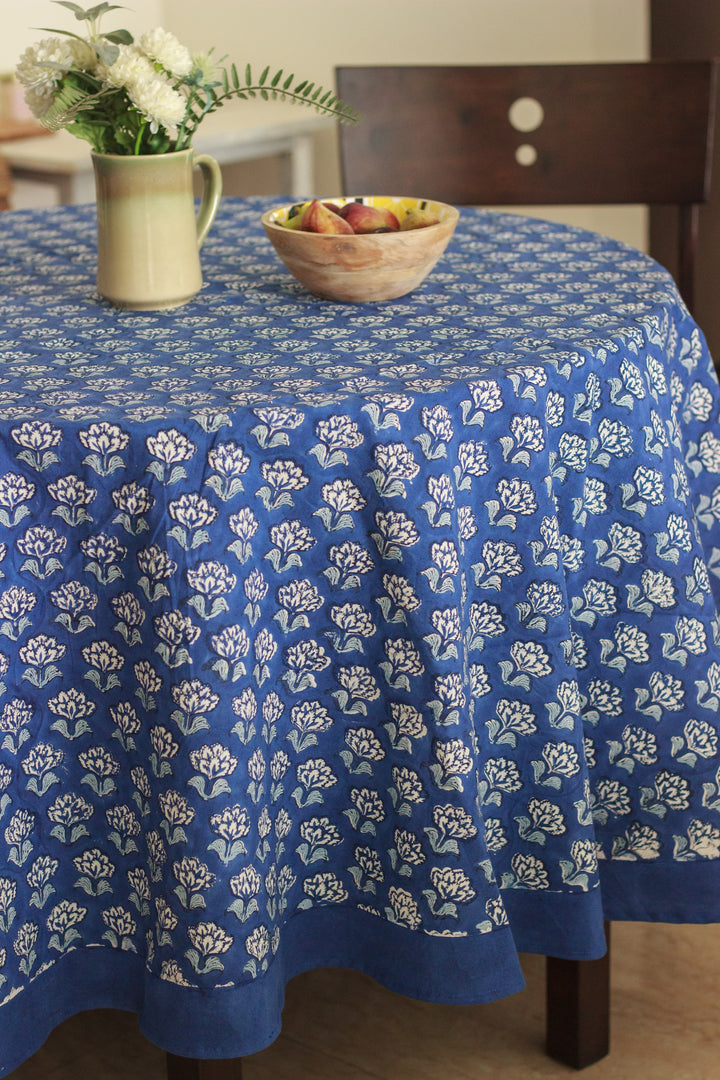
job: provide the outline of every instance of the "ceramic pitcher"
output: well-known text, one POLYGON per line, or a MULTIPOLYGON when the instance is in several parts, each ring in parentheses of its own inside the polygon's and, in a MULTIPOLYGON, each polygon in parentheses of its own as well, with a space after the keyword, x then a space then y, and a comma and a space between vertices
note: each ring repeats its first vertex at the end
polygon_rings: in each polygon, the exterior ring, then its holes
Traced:
POLYGON ((216 214, 222 188, 220 167, 212 157, 188 149, 159 155, 130 156, 93 154, 97 205, 98 254, 97 285, 99 293, 117 307, 136 310, 170 308, 184 304, 198 292, 202 284, 199 250, 216 214), (195 213, 192 173, 195 165, 202 171, 203 189, 199 214, 195 213))

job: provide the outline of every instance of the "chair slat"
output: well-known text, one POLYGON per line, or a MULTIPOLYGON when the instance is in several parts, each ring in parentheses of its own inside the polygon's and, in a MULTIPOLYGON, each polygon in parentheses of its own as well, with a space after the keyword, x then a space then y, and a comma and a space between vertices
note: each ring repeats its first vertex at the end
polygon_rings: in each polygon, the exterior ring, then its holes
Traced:
POLYGON ((385 192, 426 195, 464 205, 643 203, 695 203, 707 200, 715 65, 712 61, 658 62, 651 63, 472 67, 464 66, 342 67, 337 70, 338 93, 364 115, 359 125, 342 125, 340 136, 344 187, 347 193, 385 192), (515 100, 528 97, 537 100, 544 110, 544 120, 534 132, 519 132, 509 123, 508 112, 515 100), (534 146, 538 160, 531 166, 518 164, 514 152, 522 144, 534 146))

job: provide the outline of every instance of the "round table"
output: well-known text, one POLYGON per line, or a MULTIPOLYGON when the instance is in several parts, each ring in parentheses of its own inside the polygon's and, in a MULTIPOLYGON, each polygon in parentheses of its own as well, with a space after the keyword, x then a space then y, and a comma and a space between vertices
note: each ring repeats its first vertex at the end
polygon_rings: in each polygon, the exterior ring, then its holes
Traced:
POLYGON ((205 286, 194 302, 174 311, 136 313, 113 310, 95 294, 94 207, 3 214, 0 242, 0 837, 0 1076, 18 1065, 65 1015, 102 1005, 136 1010, 144 1033, 174 1055, 230 1058, 263 1049, 279 1032, 284 983, 299 971, 323 965, 353 966, 403 994, 445 1003, 492 1000, 522 988, 518 951, 589 960, 604 952, 603 920, 717 921, 720 910, 720 782, 717 723, 720 700, 720 393, 706 345, 666 272, 645 255, 600 235, 519 216, 464 210, 453 241, 425 284, 405 299, 362 306, 338 305, 309 296, 278 262, 259 225, 267 199, 225 200, 202 254, 205 286))

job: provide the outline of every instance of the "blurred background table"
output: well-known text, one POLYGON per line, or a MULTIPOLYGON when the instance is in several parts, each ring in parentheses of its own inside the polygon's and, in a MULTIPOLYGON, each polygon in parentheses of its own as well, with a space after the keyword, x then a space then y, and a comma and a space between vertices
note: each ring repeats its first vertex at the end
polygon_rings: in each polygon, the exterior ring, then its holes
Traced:
MULTIPOLYGON (((292 196, 303 197, 315 188, 313 145, 313 136, 333 128, 333 119, 316 115, 312 110, 280 105, 254 109, 252 102, 239 102, 207 117, 194 141, 196 151, 213 155, 221 166, 278 156, 287 157, 289 164, 289 191, 292 196)), ((56 203, 65 204, 93 202, 95 197, 94 180, 89 145, 66 132, 36 134, 32 138, 28 124, 22 138, 14 133, 12 142, 2 148, 14 181, 29 181, 51 187, 56 203)))
POLYGON ((0 117, 0 142, 9 141, 19 139, 26 139, 49 134, 37 121, 26 119, 17 119, 0 117))

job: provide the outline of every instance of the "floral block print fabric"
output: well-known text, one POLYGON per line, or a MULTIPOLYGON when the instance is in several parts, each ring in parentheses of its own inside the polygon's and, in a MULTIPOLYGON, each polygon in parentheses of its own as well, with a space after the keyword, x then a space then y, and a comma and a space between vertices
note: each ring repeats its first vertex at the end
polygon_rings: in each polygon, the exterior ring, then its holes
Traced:
POLYGON ((706 345, 665 270, 635 250, 588 232, 515 216, 464 210, 452 244, 426 283, 408 298, 359 307, 312 298, 281 266, 259 227, 266 200, 227 200, 203 251, 205 286, 194 302, 173 312, 135 313, 113 310, 96 296, 93 207, 3 214, 0 268, 0 1026, 0 1074, 15 1067, 62 1017, 106 1004, 137 1010, 143 1030, 165 1048, 190 1057, 226 1057, 258 1051, 278 1034, 285 981, 301 970, 330 963, 362 969, 402 993, 446 1002, 488 1001, 521 988, 518 950, 589 959, 603 953, 602 919, 716 921, 720 912, 720 782, 717 719, 720 702, 720 393, 706 345))

